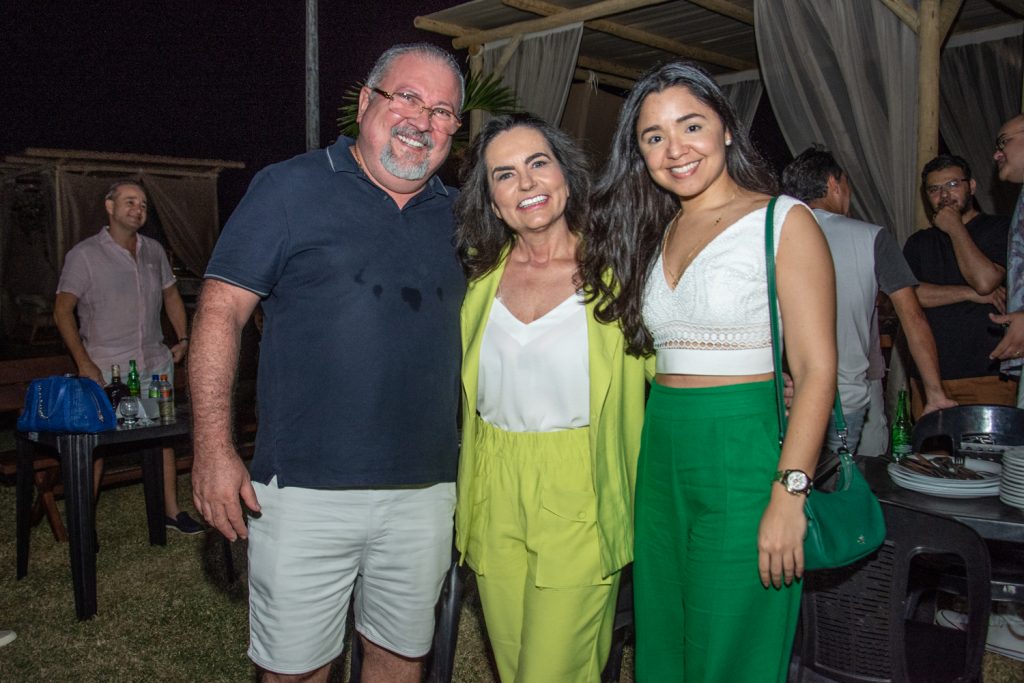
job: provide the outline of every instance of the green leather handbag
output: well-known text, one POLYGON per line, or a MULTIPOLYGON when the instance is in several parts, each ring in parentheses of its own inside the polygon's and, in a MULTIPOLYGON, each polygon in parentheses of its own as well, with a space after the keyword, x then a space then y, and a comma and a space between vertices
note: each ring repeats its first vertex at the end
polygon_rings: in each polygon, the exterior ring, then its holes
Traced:
MULTIPOLYGON (((839 395, 837 390, 834 406, 835 425, 841 441, 837 484, 832 492, 813 489, 808 495, 805 504, 807 531, 804 542, 804 570, 830 569, 848 565, 874 552, 884 541, 886 529, 880 503, 869 487, 846 446, 846 426, 839 395)), ((782 346, 780 337, 775 277, 774 240, 774 209, 776 197, 768 205, 765 234, 767 277, 779 430, 779 441, 781 446, 786 431, 787 419, 783 395, 782 362, 782 346)))

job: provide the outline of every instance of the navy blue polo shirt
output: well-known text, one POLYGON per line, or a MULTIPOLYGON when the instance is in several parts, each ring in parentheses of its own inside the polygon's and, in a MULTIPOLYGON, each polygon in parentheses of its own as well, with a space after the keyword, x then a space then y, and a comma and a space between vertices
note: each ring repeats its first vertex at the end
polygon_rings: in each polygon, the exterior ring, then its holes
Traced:
POLYGON ((454 222, 452 207, 457 192, 434 177, 403 209, 368 179, 348 152, 353 140, 343 137, 328 148, 306 153, 260 170, 224 228, 205 275, 249 290, 261 296, 265 318, 258 373, 258 431, 251 477, 266 484, 276 475, 279 485, 318 488, 399 486, 455 481, 458 449, 456 428, 460 355, 459 314, 466 286, 453 244, 454 222))

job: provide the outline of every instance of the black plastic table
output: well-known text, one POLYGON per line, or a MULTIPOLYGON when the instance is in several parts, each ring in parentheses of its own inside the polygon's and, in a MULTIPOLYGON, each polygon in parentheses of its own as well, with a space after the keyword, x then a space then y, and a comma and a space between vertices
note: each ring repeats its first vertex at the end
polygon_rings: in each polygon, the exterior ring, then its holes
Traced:
POLYGON ((151 545, 166 545, 164 510, 162 447, 167 440, 190 433, 190 416, 179 409, 176 421, 168 424, 154 423, 95 434, 75 433, 18 432, 16 510, 17 548, 17 579, 27 576, 28 567, 33 489, 33 459, 45 448, 56 450, 59 457, 64 486, 71 569, 73 581, 76 614, 80 621, 94 616, 97 610, 94 506, 93 493, 93 462, 97 449, 116 444, 131 445, 133 451, 141 451, 149 540, 151 545))
POLYGON ((902 488, 893 482, 886 471, 889 460, 883 457, 869 457, 862 460, 864 474, 871 488, 880 500, 938 515, 953 518, 975 530, 984 539, 1024 544, 1024 511, 1004 503, 996 496, 965 499, 944 498, 902 488))

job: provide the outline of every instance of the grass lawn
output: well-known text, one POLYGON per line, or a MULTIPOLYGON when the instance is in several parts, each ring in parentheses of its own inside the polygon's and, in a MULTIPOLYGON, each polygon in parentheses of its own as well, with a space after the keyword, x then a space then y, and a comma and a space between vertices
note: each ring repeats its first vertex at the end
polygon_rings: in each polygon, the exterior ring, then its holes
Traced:
MULTIPOLYGON (((228 585, 222 559, 221 537, 215 532, 189 537, 169 531, 167 547, 148 546, 142 486, 135 484, 103 491, 99 502, 97 525, 102 550, 97 557, 98 615, 84 623, 75 619, 67 546, 55 542, 45 522, 33 530, 28 577, 15 582, 14 487, 0 485, 0 627, 16 630, 18 639, 0 650, 0 681, 14 683, 66 681, 254 681, 255 671, 245 654, 248 635, 245 573, 237 583, 228 585)), ((454 679, 461 683, 491 683, 495 681, 482 632, 482 619, 474 582, 469 580, 463 604, 454 679)), ((986 653, 985 680, 991 683, 1024 682, 1024 663, 986 653)), ((632 683, 632 651, 627 645, 621 681, 632 683)), ((189 476, 179 477, 180 500, 190 500, 189 476)), ((244 548, 237 543, 233 549, 237 568, 245 570, 244 548)), ((340 661, 332 679, 347 681, 346 664, 340 661)))

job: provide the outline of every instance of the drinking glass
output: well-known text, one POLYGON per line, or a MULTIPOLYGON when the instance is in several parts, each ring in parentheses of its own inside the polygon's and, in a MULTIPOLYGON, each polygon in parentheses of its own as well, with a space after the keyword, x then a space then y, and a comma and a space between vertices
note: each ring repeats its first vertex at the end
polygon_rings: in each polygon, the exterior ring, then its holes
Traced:
POLYGON ((135 396, 125 396, 119 401, 118 412, 123 419, 125 427, 134 427, 138 421, 140 407, 139 402, 135 396))

